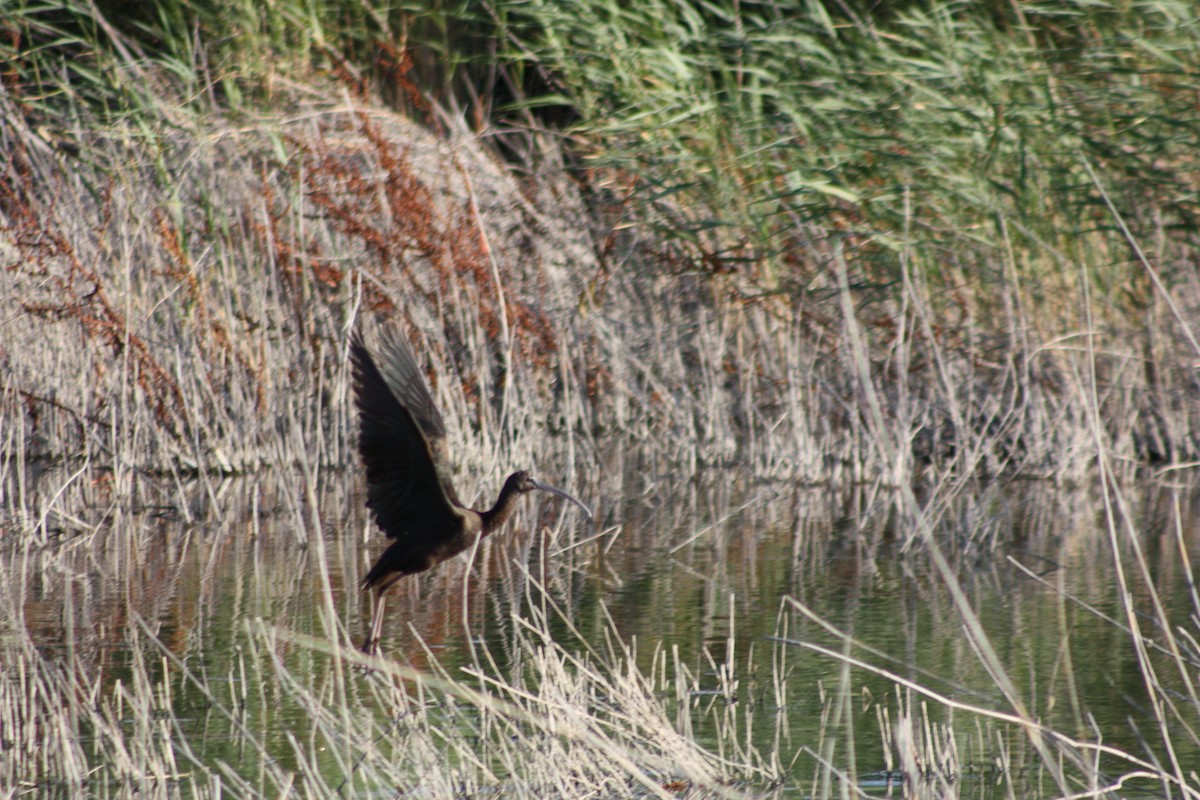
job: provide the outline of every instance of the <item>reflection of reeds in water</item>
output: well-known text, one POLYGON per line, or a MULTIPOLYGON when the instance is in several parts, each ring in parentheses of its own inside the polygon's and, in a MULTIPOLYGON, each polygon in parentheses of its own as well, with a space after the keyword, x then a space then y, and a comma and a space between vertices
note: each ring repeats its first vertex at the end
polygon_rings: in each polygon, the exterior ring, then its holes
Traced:
MULTIPOLYGON (((3 588, 0 717, 9 746, 0 757, 0 781, 52 792, 161 797, 228 792, 251 797, 404 792, 424 796, 758 796, 776 786, 802 787, 816 797, 892 781, 894 791, 929 797, 1054 795, 1060 780, 1076 793, 1149 778, 1178 788, 1188 781, 1153 769, 1143 746, 1164 753, 1152 714, 1133 736, 1101 727, 1092 714, 1113 690, 1110 681, 1153 676, 1154 692, 1170 700, 1164 731, 1197 711, 1186 699, 1193 665, 1186 610, 1140 620, 1148 659, 1123 674, 1086 667, 1127 650, 1129 638, 1106 549, 1098 545, 1086 492, 1025 494, 1010 501, 993 488, 986 520, 966 498, 948 505, 947 526, 980 525, 1014 557, 1051 585, 1037 583, 999 557, 961 563, 959 579, 994 641, 1005 643, 1003 666, 1013 676, 1038 663, 1027 719, 1007 707, 978 661, 932 566, 885 540, 888 512, 865 491, 858 500, 777 484, 737 488, 714 474, 712 484, 659 485, 655 503, 631 495, 620 515, 641 530, 599 539, 561 527, 556 509, 525 508, 511 530, 482 549, 467 576, 465 559, 398 588, 385 660, 367 661, 353 647, 369 617, 368 598, 355 587, 378 545, 360 537, 367 524, 360 500, 344 480, 319 490, 319 514, 307 514, 304 498, 262 480, 225 482, 206 523, 126 515, 119 531, 74 548, 40 548, 10 562, 3 588), (858 531, 840 521, 848 503, 861 506, 858 531), (861 552, 873 553, 874 569, 842 569, 861 552), (1034 736, 1054 759, 1049 767, 1032 743, 1034 736), (848 553, 840 540, 852 534, 862 541, 848 553), (1089 628, 1074 617, 1110 616, 1089 628)), ((1195 547, 1181 524, 1176 543, 1143 554, 1160 593, 1187 585, 1177 563, 1195 547)), ((1126 509, 1132 520, 1170 520, 1171 499, 1152 491, 1126 509)), ((1148 595, 1130 576, 1127 601, 1145 611, 1148 595)), ((1172 733, 1183 759, 1195 752, 1183 734, 1172 733)))

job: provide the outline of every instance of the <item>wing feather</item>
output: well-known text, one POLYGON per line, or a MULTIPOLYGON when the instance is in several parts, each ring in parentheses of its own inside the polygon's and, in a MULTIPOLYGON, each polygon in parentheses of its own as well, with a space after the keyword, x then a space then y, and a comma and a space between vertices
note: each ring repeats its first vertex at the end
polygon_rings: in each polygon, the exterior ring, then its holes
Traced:
POLYGON ((367 504, 382 531, 391 538, 431 547, 454 534, 461 523, 460 505, 450 480, 446 455, 444 422, 432 399, 409 346, 402 335, 388 328, 379 335, 378 362, 371 355, 357 331, 351 341, 354 388, 360 419, 359 452, 365 467, 368 490, 367 504))

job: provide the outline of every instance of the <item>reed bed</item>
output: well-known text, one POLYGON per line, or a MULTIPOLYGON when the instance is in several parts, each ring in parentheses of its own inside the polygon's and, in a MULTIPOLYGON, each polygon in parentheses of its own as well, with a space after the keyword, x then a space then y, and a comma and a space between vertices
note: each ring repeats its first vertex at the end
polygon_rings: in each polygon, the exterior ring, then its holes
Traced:
MULTIPOLYGON (((1195 283, 1188 278, 1190 161, 1178 138, 1144 127, 1158 160, 1176 166, 1172 181, 1136 183, 1113 129, 1133 106, 1193 125, 1164 87, 1097 84, 1113 53, 1081 44, 1090 65, 1069 108, 1096 113, 1068 126, 1048 110, 1068 89, 984 124, 982 107, 1009 108, 1068 67, 1027 68, 1052 50, 965 16, 900 14, 895 41, 876 23, 773 22, 753 3, 734 21, 709 20, 703 31, 741 30, 739 49, 687 36, 678 81, 645 83, 673 61, 668 45, 687 25, 684 5, 619 14, 599 2, 558 18, 505 17, 513 40, 574 94, 559 96, 583 115, 569 139, 588 143, 576 154, 547 135, 524 134, 547 156, 522 165, 532 176, 523 182, 430 99, 420 125, 386 112, 366 96, 292 92, 268 116, 207 96, 188 105, 186 87, 132 57, 132 36, 82 8, 74 9, 110 38, 92 57, 114 73, 78 98, 38 60, 88 45, 87 30, 28 11, 6 18, 29 45, 57 33, 58 50, 13 49, 14 85, 3 97, 5 170, 7 408, 23 423, 26 454, 189 471, 239 472, 298 457, 276 449, 303 441, 325 463, 350 464, 345 399, 345 333, 363 319, 399 322, 424 352, 453 429, 475 433, 464 465, 542 451, 537 434, 559 437, 571 469, 588 472, 615 438, 653 454, 660 468, 694 472, 714 464, 746 463, 756 474, 838 482, 889 473, 897 485, 931 470, 933 482, 1004 474, 1080 480, 1094 467, 1085 398, 1099 397, 1104 441, 1122 461, 1187 462, 1195 456, 1195 283), (604 52, 561 50, 581 26, 610 32, 627 23, 631 71, 606 71, 604 52), (878 450, 865 405, 872 394, 898 443, 893 461, 878 450), (90 96, 137 90, 137 116, 118 117, 90 96), (986 49, 1003 68, 981 85, 961 73, 986 49), (1064 124, 1093 149, 1060 154, 1064 124), (846 106, 809 97, 836 85, 846 106), (677 111, 704 108, 705 125, 677 111), (585 170, 553 170, 580 156, 585 170), (891 76, 867 90, 864 75, 891 76)), ((1163 9, 1154 36, 1161 49, 1131 74, 1166 77, 1168 56, 1189 64, 1185 24, 1163 9)))

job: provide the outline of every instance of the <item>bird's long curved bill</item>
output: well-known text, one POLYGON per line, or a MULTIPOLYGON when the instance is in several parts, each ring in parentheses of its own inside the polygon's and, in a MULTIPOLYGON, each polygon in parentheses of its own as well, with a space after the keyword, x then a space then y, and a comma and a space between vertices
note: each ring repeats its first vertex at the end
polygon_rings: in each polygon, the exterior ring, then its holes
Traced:
POLYGON ((584 503, 572 495, 562 490, 539 481, 534 480, 533 482, 536 489, 557 495, 577 505, 586 515, 589 520, 593 519, 593 513, 584 503))

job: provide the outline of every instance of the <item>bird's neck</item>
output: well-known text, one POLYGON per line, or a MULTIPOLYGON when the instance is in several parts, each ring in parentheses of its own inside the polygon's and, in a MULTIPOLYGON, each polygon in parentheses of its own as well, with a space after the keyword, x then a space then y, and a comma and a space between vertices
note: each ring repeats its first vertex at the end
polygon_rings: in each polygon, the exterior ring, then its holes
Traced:
POLYGON ((515 510, 520 493, 507 481, 492 508, 482 512, 483 530, 484 536, 496 531, 505 524, 515 510))

